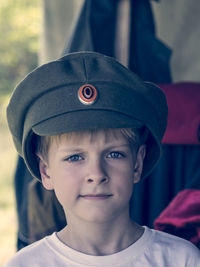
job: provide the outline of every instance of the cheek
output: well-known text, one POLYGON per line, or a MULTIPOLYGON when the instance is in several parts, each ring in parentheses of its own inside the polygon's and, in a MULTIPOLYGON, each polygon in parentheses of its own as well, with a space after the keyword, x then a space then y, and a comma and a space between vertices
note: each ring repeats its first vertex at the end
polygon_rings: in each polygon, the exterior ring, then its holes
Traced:
POLYGON ((111 182, 115 188, 119 195, 124 195, 122 196, 128 199, 131 197, 133 189, 133 169, 131 164, 127 164, 124 166, 121 165, 123 164, 119 164, 117 167, 112 169, 112 175, 111 182))
POLYGON ((108 170, 111 177, 118 177, 120 179, 133 181, 134 168, 133 163, 130 159, 129 161, 124 161, 114 162, 114 163, 109 165, 108 170))
POLYGON ((120 179, 115 182, 115 186, 117 191, 119 194, 120 195, 122 195, 128 198, 132 195, 133 189, 133 183, 132 179, 120 179))
POLYGON ((72 179, 65 179, 65 180, 60 182, 56 182, 55 186, 54 187, 54 191, 58 200, 63 207, 64 209, 72 205, 73 201, 77 198, 78 192, 79 192, 77 184, 72 181, 72 179))
POLYGON ((67 171, 62 169, 63 170, 59 169, 61 170, 54 172, 56 173, 52 173, 53 177, 53 184, 55 193, 58 199, 62 206, 64 205, 65 206, 68 204, 66 203, 71 203, 77 196, 79 193, 80 185, 81 183, 79 178, 76 174, 76 172, 67 171))

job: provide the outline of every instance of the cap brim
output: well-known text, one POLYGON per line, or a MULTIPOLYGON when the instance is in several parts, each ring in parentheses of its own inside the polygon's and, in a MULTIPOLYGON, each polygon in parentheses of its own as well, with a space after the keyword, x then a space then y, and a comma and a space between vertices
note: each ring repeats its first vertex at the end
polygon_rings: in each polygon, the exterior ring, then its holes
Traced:
POLYGON ((39 135, 44 136, 57 135, 69 132, 76 131, 92 129, 109 128, 138 128, 142 127, 142 123, 136 119, 126 115, 116 112, 105 110, 82 110, 80 111, 70 112, 58 115, 59 116, 52 117, 37 124, 32 127, 33 132, 39 135))

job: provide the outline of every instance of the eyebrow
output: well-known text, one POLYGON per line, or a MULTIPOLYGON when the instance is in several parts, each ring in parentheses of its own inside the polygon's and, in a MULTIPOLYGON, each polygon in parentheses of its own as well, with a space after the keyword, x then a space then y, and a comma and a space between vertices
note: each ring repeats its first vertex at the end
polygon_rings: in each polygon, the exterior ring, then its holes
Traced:
MULTIPOLYGON (((73 148, 71 147, 66 148, 68 147, 64 148, 62 148, 59 150, 60 152, 77 153, 84 152, 85 150, 84 148, 80 147, 73 148)), ((109 145, 105 147, 105 150, 117 148, 124 147, 129 147, 129 144, 123 144, 117 145, 118 144, 110 146, 109 145)))
POLYGON ((59 149, 59 152, 66 152, 75 153, 79 153, 85 150, 81 148, 75 148, 75 149, 68 147, 70 148, 67 148, 59 149))
POLYGON ((127 147, 129 147, 129 144, 122 144, 118 145, 109 146, 107 147, 111 149, 114 148, 127 147))

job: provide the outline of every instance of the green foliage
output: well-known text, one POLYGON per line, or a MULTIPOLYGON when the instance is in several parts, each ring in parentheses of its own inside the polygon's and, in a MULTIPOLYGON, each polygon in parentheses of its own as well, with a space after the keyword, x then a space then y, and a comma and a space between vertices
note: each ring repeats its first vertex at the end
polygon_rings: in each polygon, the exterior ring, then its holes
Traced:
POLYGON ((34 69, 37 65, 38 60, 37 56, 38 46, 38 38, 40 21, 41 15, 41 11, 39 5, 40 0, 0 0, 0 31, 1 35, 0 42, 0 94, 2 95, 9 94, 13 89, 19 80, 20 80, 29 72, 34 69))

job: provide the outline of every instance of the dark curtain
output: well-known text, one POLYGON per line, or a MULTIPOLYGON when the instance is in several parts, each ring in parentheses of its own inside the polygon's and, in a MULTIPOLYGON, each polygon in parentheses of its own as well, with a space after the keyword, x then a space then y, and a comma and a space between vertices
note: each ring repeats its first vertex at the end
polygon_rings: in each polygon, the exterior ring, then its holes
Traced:
MULTIPOLYGON (((150 81, 157 83, 171 83, 171 78, 169 66, 169 62, 171 51, 159 40, 155 37, 155 28, 151 6, 149 0, 130 0, 130 34, 128 42, 129 42, 129 68, 140 76, 143 80, 150 81)), ((63 52, 63 55, 69 52, 82 51, 95 51, 109 56, 118 57, 115 54, 115 40, 118 0, 104 0, 100 1, 96 0, 86 0, 82 8, 80 15, 73 33, 69 42, 67 42, 63 52)))

